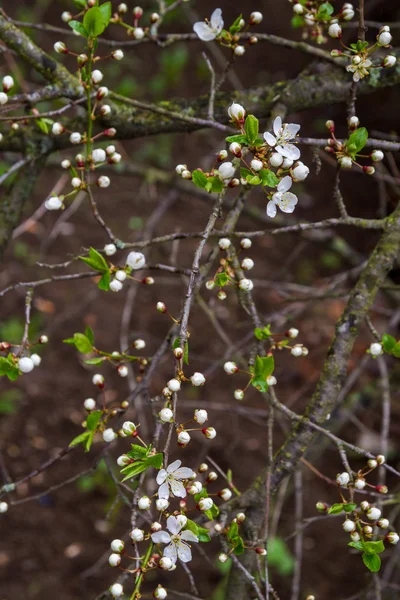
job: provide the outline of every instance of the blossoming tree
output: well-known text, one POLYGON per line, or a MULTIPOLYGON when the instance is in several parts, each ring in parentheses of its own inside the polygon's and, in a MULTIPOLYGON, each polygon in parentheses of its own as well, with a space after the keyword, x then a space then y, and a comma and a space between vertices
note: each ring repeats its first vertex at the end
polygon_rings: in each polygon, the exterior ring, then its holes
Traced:
MULTIPOLYGON (((395 465, 388 459, 391 400, 389 370, 400 356, 400 343, 393 335, 398 313, 387 309, 387 328, 378 332, 370 313, 380 289, 391 289, 396 301, 399 289, 386 283, 400 247, 399 206, 376 218, 350 216, 341 186, 341 173, 351 170, 368 179, 388 182, 398 192, 398 173, 393 156, 400 148, 397 137, 384 134, 373 140, 357 116, 357 96, 400 83, 390 26, 378 23, 366 28, 364 0, 356 6, 319 0, 292 0, 292 25, 303 33, 303 42, 270 34, 260 11, 237 15, 229 24, 220 7, 185 33, 166 33, 167 17, 184 9, 185 0, 158 1, 158 12, 97 0, 74 0, 61 17, 65 26, 20 23, 1 10, 0 29, 4 57, 10 57, 2 79, 0 151, 18 158, 0 175, 1 183, 18 174, 0 202, 0 254, 5 252, 46 161, 54 160, 63 175, 59 189, 43 198, 39 214, 59 220, 88 204, 91 218, 84 228, 98 227, 104 242, 86 247, 76 238, 74 253, 59 264, 38 263, 34 281, 7 281, 0 298, 23 291, 25 298, 23 337, 17 342, 5 338, 0 344, 0 375, 4 382, 27 384, 37 369, 45 369, 49 350, 54 343, 48 331, 32 333, 35 295, 41 286, 85 281, 106 298, 111 311, 117 297, 126 294, 120 348, 105 348, 95 326, 75 331, 63 342, 68 345, 70 362, 78 355, 91 382, 94 397, 80 398, 82 422, 70 444, 18 479, 10 476, 12 461, 4 467, 0 506, 2 522, 17 510, 19 488, 71 453, 80 476, 79 463, 85 451, 95 464, 102 458, 130 517, 130 528, 109 541, 109 585, 99 598, 200 598, 195 570, 189 565, 195 556, 229 566, 221 599, 284 598, 272 575, 270 555, 280 508, 289 480, 294 480, 295 521, 293 525, 295 556, 291 600, 321 598, 302 574, 303 531, 310 520, 338 522, 337 533, 350 562, 361 558, 369 578, 358 597, 382 597, 382 591, 391 585, 391 571, 380 580, 381 556, 391 565, 399 538, 390 506, 399 502, 395 492, 389 493, 385 474, 400 477, 395 465), (380 234, 375 250, 357 267, 354 287, 340 292, 346 299, 314 390, 302 412, 296 412, 280 400, 283 365, 305 360, 309 353, 294 314, 283 312, 267 320, 249 272, 264 259, 251 251, 257 238, 331 230, 341 226, 380 234), (168 184, 208 203, 208 219, 188 232, 176 230, 154 238, 151 226, 141 240, 128 240, 103 217, 101 194, 112 189, 113 174, 130 162, 121 141, 164 132, 193 132, 200 129, 217 133, 220 145, 197 164, 183 154, 168 184), (108 88, 105 64, 127 60, 126 51, 147 43, 162 49, 177 42, 206 44, 204 58, 211 82, 206 99, 152 103, 121 95, 108 88), (199 305, 228 350, 213 362, 230 390, 231 403, 222 409, 252 415, 251 398, 265 404, 266 450, 263 468, 248 489, 237 489, 234 457, 228 471, 209 455, 216 435, 212 369, 203 373, 196 349, 199 334, 192 313, 199 305), (349 373, 349 361, 364 322, 372 339, 363 346, 363 368, 378 367, 384 398, 378 451, 360 447, 331 427, 330 416, 339 407, 357 369, 349 373), (241 91, 222 88, 239 61, 261 42, 284 46, 311 57, 322 67, 319 75, 302 74, 288 83, 241 91), (311 172, 321 169, 321 157, 333 164, 336 172, 329 218, 308 223, 295 217, 311 172), (129 335, 133 301, 151 285, 152 308, 169 327, 157 350, 147 353, 147 330, 134 339, 129 335), (292 114, 303 109, 329 105, 333 99, 346 104, 347 118, 339 124, 327 119, 325 137, 302 137, 292 114), (149 255, 153 246, 195 239, 189 268, 151 262, 149 255), (302 467, 331 484, 329 497, 316 503, 315 516, 303 521, 302 467), (242 344, 230 341, 232 318, 222 328, 215 306, 226 299, 238 304, 249 329, 242 344), (304 456, 312 455, 315 440, 332 442, 343 465, 339 475, 313 465, 304 456), (172 309, 153 269, 185 278, 179 310, 172 309), (262 229, 239 230, 237 225, 257 194, 263 199, 262 229), (51 48, 41 48, 25 32, 25 28, 43 29, 60 37, 51 48), (27 62, 42 78, 26 87, 16 63, 27 62), (188 573, 189 584, 183 592, 173 588, 177 569, 188 573), (218 74, 207 50, 212 46, 225 60, 218 74), (127 382, 124 391, 113 396, 109 392, 115 377, 127 382), (312 146, 315 157, 314 165, 302 163, 302 150, 312 146), (274 434, 282 416, 285 420, 283 442, 274 434), (193 455, 184 453, 194 442, 207 451, 193 455), (115 31, 124 32, 125 40, 114 41, 115 31)), ((168 199, 156 205, 155 221, 169 208, 168 199)), ((343 282, 336 277, 328 291, 343 282)))

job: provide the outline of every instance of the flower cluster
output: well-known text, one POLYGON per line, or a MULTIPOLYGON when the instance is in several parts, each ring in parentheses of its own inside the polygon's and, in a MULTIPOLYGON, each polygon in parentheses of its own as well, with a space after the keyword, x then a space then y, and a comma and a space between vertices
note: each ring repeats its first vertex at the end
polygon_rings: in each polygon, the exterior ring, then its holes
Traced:
POLYGON ((341 30, 339 23, 352 20, 355 16, 355 12, 353 4, 347 2, 343 4, 340 10, 335 14, 334 6, 331 3, 324 0, 289 0, 293 6, 293 11, 294 15, 292 21, 293 28, 294 27, 303 29, 303 38, 307 40, 308 36, 318 44, 324 44, 327 40, 325 33, 327 30, 331 37, 340 37, 338 31, 341 30))
POLYGON ((382 510, 365 500, 361 501, 359 505, 354 501, 354 494, 359 491, 370 489, 379 494, 388 494, 388 489, 386 485, 375 485, 367 482, 366 478, 379 466, 384 464, 386 460, 382 454, 368 460, 367 465, 356 473, 346 471, 337 475, 336 482, 339 487, 349 490, 350 497, 347 502, 341 492, 341 502, 331 506, 322 502, 318 502, 316 507, 319 512, 330 514, 339 514, 344 512, 346 517, 342 525, 344 531, 350 535, 349 546, 361 551, 364 564, 372 572, 378 571, 381 563, 379 555, 385 550, 384 542, 394 545, 399 542, 399 535, 395 532, 391 531, 383 535, 379 532, 375 535, 373 528, 388 529, 390 525, 388 518, 382 518, 382 510))
POLYGON ((0 375, 5 375, 11 381, 15 381, 20 375, 30 373, 41 364, 42 358, 37 352, 31 352, 31 348, 39 344, 45 344, 49 341, 47 335, 43 335, 35 342, 29 344, 29 340, 25 340, 21 345, 12 344, 6 341, 0 342, 0 375), (1 356, 3 352, 5 356, 1 356))
POLYGON ((367 174, 372 176, 375 172, 375 167, 371 165, 362 165, 358 162, 358 158, 369 159, 373 162, 381 162, 385 156, 381 150, 375 149, 367 154, 362 154, 361 152, 367 144, 368 138, 368 132, 366 128, 360 126, 359 120, 355 115, 348 120, 349 128, 352 132, 347 140, 341 141, 336 138, 335 133, 335 124, 332 120, 326 121, 326 126, 329 131, 331 136, 325 149, 329 154, 334 155, 341 168, 346 169, 350 169, 353 165, 360 169, 367 174))
POLYGON ((309 168, 300 161, 300 151, 296 143, 296 139, 300 126, 296 124, 283 123, 281 117, 276 117, 273 124, 273 133, 265 132, 261 138, 259 134, 259 121, 252 115, 246 116, 246 111, 240 104, 234 103, 227 109, 233 125, 240 130, 240 134, 227 137, 226 140, 229 144, 229 151, 233 156, 232 161, 223 162, 228 156, 228 151, 222 150, 218 153, 216 162, 209 172, 204 172, 200 169, 191 172, 186 165, 181 164, 176 167, 177 173, 185 179, 192 179, 193 183, 209 192, 221 192, 225 189, 241 185, 246 186, 261 186, 268 198, 267 209, 268 216, 272 218, 276 217, 278 207, 283 213, 292 213, 298 201, 297 196, 290 191, 293 182, 303 182, 309 174, 309 168), (240 179, 234 176, 240 167, 240 179))
MULTIPOLYGON (((216 39, 222 46, 229 47, 235 56, 243 56, 246 50, 246 46, 239 43, 240 41, 240 33, 246 31, 251 27, 262 22, 263 16, 261 12, 256 11, 251 13, 247 23, 240 15, 229 28, 229 30, 224 29, 224 22, 221 9, 217 7, 212 14, 210 20, 201 21, 194 24, 193 29, 199 38, 203 41, 208 42, 216 39)), ((247 42, 248 47, 255 44, 259 41, 256 36, 251 36, 247 42)))
POLYGON ((3 77, 2 82, 2 90, 4 90, 0 92, 0 105, 5 105, 8 101, 8 94, 10 90, 14 87, 14 80, 12 76, 8 75, 7 75, 3 77))

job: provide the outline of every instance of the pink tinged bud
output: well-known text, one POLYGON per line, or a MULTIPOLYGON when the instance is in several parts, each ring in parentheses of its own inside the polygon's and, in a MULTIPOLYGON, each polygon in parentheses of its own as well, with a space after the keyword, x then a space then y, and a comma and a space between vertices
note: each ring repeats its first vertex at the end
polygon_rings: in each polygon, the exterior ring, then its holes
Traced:
POLYGON ((369 175, 373 175, 375 172, 375 168, 372 166, 364 166, 363 169, 364 172, 369 175))
POLYGON ((330 132, 334 132, 335 128, 335 124, 333 120, 327 120, 325 124, 327 128, 330 132))
POLYGON ((373 533, 373 528, 370 526, 364 526, 362 530, 365 537, 371 537, 373 533))
POLYGON ((375 488, 378 493, 383 494, 387 494, 388 492, 388 487, 385 485, 377 485, 376 488, 375 488))
POLYGON ((56 52, 59 53, 68 53, 68 50, 66 46, 63 42, 56 42, 53 47, 56 52))
POLYGON ((76 155, 75 159, 77 166, 81 168, 85 166, 86 160, 84 156, 85 155, 79 154, 77 155, 76 155))
POLYGON ((179 445, 183 447, 184 447, 190 442, 191 438, 190 434, 186 431, 181 431, 178 435, 177 440, 179 445))
MULTIPOLYGON (((348 124, 351 130, 357 129, 359 127, 360 123, 360 122, 358 118, 359 117, 353 116, 348 120, 348 124)), ((335 140, 329 140, 333 142, 335 140)))
POLYGON ((212 427, 209 427, 202 429, 202 433, 206 436, 207 439, 213 439, 215 438, 217 433, 215 429, 212 427))
POLYGON ((394 532, 390 532, 386 537, 385 539, 391 544, 395 545, 399 542, 399 538, 400 539, 398 534, 394 532))
POLYGON ((176 348, 175 348, 173 352, 176 359, 179 360, 183 358, 184 354, 184 352, 182 348, 178 347, 176 348))
POLYGON ((122 428, 123 431, 127 436, 132 435, 136 432, 136 427, 134 423, 129 421, 127 421, 123 423, 122 428))
POLYGON ((346 519, 342 525, 343 528, 345 532, 351 533, 352 532, 356 529, 356 523, 349 519, 346 519))
POLYGON ((103 86, 97 90, 97 92, 96 96, 98 100, 104 99, 103 98, 108 96, 109 92, 109 90, 107 87, 103 86))
POLYGON ((235 362, 229 361, 224 364, 224 369, 227 374, 233 374, 238 372, 239 370, 239 369, 235 362))
POLYGON ((114 128, 109 128, 104 131, 104 135, 108 137, 114 137, 116 134, 116 129, 114 128))
POLYGON ((241 157, 242 155, 242 150, 241 145, 235 142, 234 142, 230 144, 229 149, 231 153, 238 157, 241 157))
POLYGON ((2 82, 3 91, 6 93, 11 90, 14 85, 14 80, 11 76, 7 75, 3 77, 2 82))
POLYGON ((166 305, 162 302, 158 302, 157 305, 157 311, 161 312, 162 313, 166 313, 167 311, 166 305))
POLYGON ((140 19, 143 14, 143 10, 142 7, 138 6, 137 6, 133 8, 133 15, 135 19, 140 19))
POLYGON ((323 513, 327 512, 329 507, 328 506, 326 503, 321 502, 317 502, 316 504, 316 508, 319 512, 323 513))
POLYGON ((255 551, 258 555, 262 556, 266 556, 267 552, 265 548, 259 547, 255 549, 255 551))
POLYGON ((366 511, 370 508, 370 505, 368 501, 362 501, 360 504, 361 509, 365 512, 366 511))
POLYGON ((108 561, 110 566, 113 567, 118 567, 121 562, 121 557, 118 553, 114 553, 110 555, 108 561))
POLYGON ((102 389, 104 386, 104 377, 100 374, 95 374, 92 379, 92 383, 98 387, 102 389))

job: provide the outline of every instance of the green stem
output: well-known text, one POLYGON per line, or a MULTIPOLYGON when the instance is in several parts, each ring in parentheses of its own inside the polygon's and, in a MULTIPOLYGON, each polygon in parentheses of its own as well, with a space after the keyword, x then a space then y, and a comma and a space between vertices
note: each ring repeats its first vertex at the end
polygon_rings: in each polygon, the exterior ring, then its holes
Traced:
POLYGON ((135 587, 131 596, 130 600, 137 600, 141 585, 143 581, 145 571, 148 563, 152 554, 154 544, 151 542, 149 546, 145 556, 143 562, 140 572, 136 579, 135 583, 135 587))

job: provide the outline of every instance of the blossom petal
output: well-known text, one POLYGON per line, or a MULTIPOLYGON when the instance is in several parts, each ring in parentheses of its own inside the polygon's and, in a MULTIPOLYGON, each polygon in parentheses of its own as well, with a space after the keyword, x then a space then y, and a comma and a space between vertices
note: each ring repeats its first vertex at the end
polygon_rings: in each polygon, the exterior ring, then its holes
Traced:
POLYGON ((173 563, 177 563, 177 552, 176 545, 175 543, 171 543, 164 549, 163 556, 170 558, 173 563))
POLYGON ((160 485, 164 483, 167 477, 167 472, 165 469, 161 469, 158 473, 156 479, 157 484, 160 485))
POLYGON ((180 460, 176 460, 167 467, 167 473, 169 474, 174 472, 175 471, 180 467, 181 463, 181 461, 180 460))
POLYGON ((199 38, 203 41, 211 41, 215 39, 216 35, 216 33, 212 30, 210 26, 203 22, 198 22, 194 24, 193 29, 199 38))
POLYGON ((185 563, 190 561, 192 560, 192 556, 190 547, 186 544, 179 541, 176 545, 178 556, 181 561, 185 563))
POLYGON ((274 218, 276 216, 277 210, 275 202, 272 200, 268 202, 266 210, 267 214, 270 218, 274 218))
POLYGON ((294 138, 300 129, 300 125, 296 124, 287 124, 286 126, 286 130, 290 135, 291 138, 294 138))
POLYGON ((170 532, 174 535, 177 535, 180 531, 182 527, 181 523, 173 516, 169 516, 167 520, 167 527, 170 532))
POLYGON ((293 212, 298 200, 296 195, 290 192, 288 192, 283 194, 281 199, 278 203, 279 208, 285 213, 289 213, 289 214, 293 212))
POLYGON ((219 33, 222 30, 224 23, 222 16, 222 11, 219 7, 213 11, 210 21, 211 23, 211 27, 219 33))
POLYGON ((278 192, 286 192, 291 188, 292 184, 292 178, 289 176, 285 176, 280 182, 277 187, 278 192))
POLYGON ((268 145, 272 146, 272 147, 276 145, 277 141, 273 135, 269 132, 265 132, 264 134, 264 138, 268 145))
POLYGON ((176 470, 173 475, 174 479, 188 479, 190 478, 195 474, 192 469, 183 467, 176 470))
POLYGON ((159 487, 158 494, 159 499, 168 499, 170 495, 169 487, 167 482, 165 482, 159 487))
POLYGON ((189 530, 184 530, 181 535, 181 539, 189 542, 198 543, 198 538, 193 532, 189 530))
POLYGON ((292 160, 296 160, 300 158, 301 153, 297 146, 295 146, 291 144, 286 144, 283 146, 277 146, 277 151, 282 155, 285 157, 291 158, 292 160))
POLYGON ((180 481, 175 479, 171 479, 169 482, 171 493, 176 497, 185 498, 187 494, 184 486, 180 481))
POLYGON ((151 535, 152 541, 157 544, 161 543, 165 544, 169 544, 171 541, 171 537, 168 532, 164 531, 160 531, 156 532, 151 535))
POLYGON ((282 129, 282 120, 280 116, 277 116, 274 121, 273 126, 273 130, 276 136, 278 137, 281 129, 282 129))

